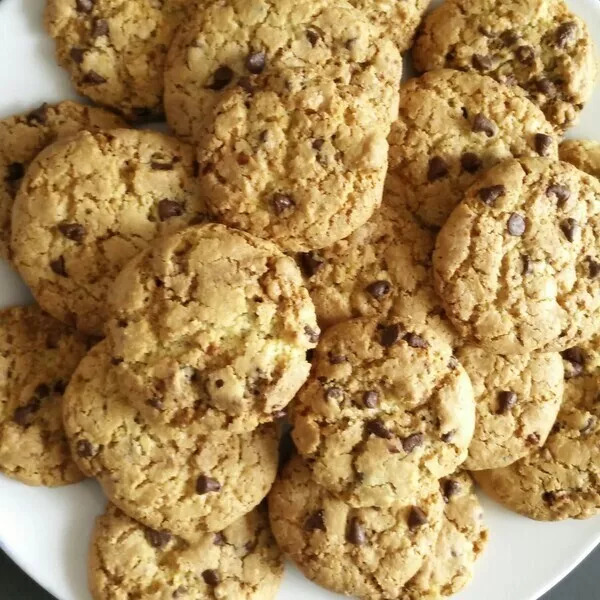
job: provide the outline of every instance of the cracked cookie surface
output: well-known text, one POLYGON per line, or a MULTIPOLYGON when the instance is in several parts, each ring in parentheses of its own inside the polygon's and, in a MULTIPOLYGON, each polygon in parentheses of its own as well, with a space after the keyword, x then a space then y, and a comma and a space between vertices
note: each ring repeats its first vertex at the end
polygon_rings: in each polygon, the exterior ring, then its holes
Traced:
POLYGON ((400 107, 397 120, 393 123, 390 135, 389 169, 386 181, 386 190, 393 193, 425 225, 435 230, 442 226, 467 189, 482 172, 506 159, 544 155, 550 158, 557 158, 557 144, 552 127, 540 109, 531 102, 520 88, 508 88, 487 77, 476 74, 443 69, 407 81, 401 86, 400 107))
POLYGON ((268 425, 246 434, 232 435, 216 430, 208 434, 195 423, 175 425, 153 422, 140 413, 129 401, 116 375, 106 341, 102 341, 83 359, 73 376, 64 396, 64 424, 74 458, 83 472, 97 478, 108 498, 126 513, 147 526, 160 531, 165 530, 193 542, 207 531, 220 531, 257 506, 267 494, 276 475, 278 458, 278 437, 274 425, 268 425))
POLYGON ((0 312, 0 471, 8 476, 30 485, 56 486, 74 483, 84 478, 71 457, 62 422, 62 397, 68 381, 80 360, 87 353, 87 340, 81 335, 43 312, 36 306, 8 308, 0 312))
POLYGON ((465 460, 474 429, 475 409, 471 385, 467 374, 452 355, 452 348, 429 335, 429 330, 411 323, 391 322, 380 325, 376 320, 360 319, 339 324, 327 330, 316 350, 311 377, 294 401, 291 417, 293 427, 292 436, 298 450, 309 462, 312 475, 316 482, 342 497, 353 506, 383 506, 406 501, 423 486, 451 473, 465 460))
POLYGON ((229 598, 239 600, 274 600, 283 575, 283 560, 270 531, 267 514, 262 508, 254 510, 218 533, 207 533, 191 544, 167 532, 146 528, 127 516, 114 505, 109 504, 104 514, 97 518, 92 538, 88 572, 91 592, 94 600, 128 600, 135 597, 142 597, 148 600, 161 600, 165 598, 208 600, 215 598, 229 598))
POLYGON ((309 470, 299 457, 294 457, 286 466, 269 495, 269 514, 274 535, 282 551, 292 559, 309 579, 332 591, 373 600, 388 600, 398 598, 403 586, 419 569, 434 547, 442 523, 444 504, 437 483, 430 487, 426 486, 406 504, 398 503, 382 508, 353 508, 311 480, 309 470))
POLYGON ((59 141, 45 149, 32 163, 22 183, 13 208, 12 241, 15 264, 42 308, 57 318, 87 333, 101 335, 108 316, 107 293, 115 277, 129 259, 147 246, 154 238, 183 228, 191 223, 207 220, 205 204, 195 175, 197 167, 192 149, 174 138, 155 132, 118 129, 99 133, 81 132, 74 137, 59 141))
POLYGON ((568 518, 585 519, 600 513, 600 406, 598 402, 600 363, 600 336, 596 335, 588 341, 563 352, 566 379, 564 400, 554 427, 543 448, 505 468, 474 472, 474 477, 485 492, 512 510, 534 519, 546 521, 562 520, 568 518))
POLYGON ((443 68, 480 72, 508 85, 518 85, 524 89, 531 100, 541 107, 549 120, 560 131, 572 125, 593 90, 596 73, 594 48, 586 23, 570 12, 564 0, 504 0, 500 2, 493 0, 448 0, 426 17, 413 49, 413 56, 416 68, 421 71, 443 68))
POLYGON ((572 164, 579 169, 597 178, 600 178, 600 142, 589 140, 564 140, 559 147, 559 152, 561 160, 572 164))
POLYGON ((536 350, 551 351, 564 350, 592 336, 597 328, 600 315, 600 181, 569 164, 529 158, 508 161, 489 170, 467 191, 464 201, 456 208, 438 236, 434 256, 434 276, 437 290, 454 325, 463 337, 493 352, 525 354, 536 350))
POLYGON ((559 353, 537 353, 518 355, 495 355, 475 346, 463 346, 456 355, 470 377, 474 392, 476 407, 475 432, 464 467, 470 470, 478 470, 504 467, 531 453, 544 444, 556 419, 563 397, 563 363, 559 353))
POLYGON ((117 116, 107 111, 69 101, 65 101, 54 105, 44 104, 28 113, 17 115, 0 120, 0 257, 10 258, 11 218, 12 208, 17 191, 28 166, 43 149, 58 139, 72 135, 82 130, 96 131, 126 126, 125 122, 117 116))

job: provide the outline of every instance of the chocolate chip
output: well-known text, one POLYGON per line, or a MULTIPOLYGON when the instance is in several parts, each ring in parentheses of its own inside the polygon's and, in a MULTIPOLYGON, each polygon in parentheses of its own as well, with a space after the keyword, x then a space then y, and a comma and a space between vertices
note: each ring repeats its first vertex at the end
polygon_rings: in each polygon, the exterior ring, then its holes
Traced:
POLYGON ((326 262, 314 252, 307 252, 305 253, 299 253, 298 258, 300 263, 301 269, 304 275, 309 278, 313 277, 322 267, 326 262))
POLYGON ((536 87, 539 92, 549 97, 552 97, 556 95, 556 87, 552 81, 546 78, 537 81, 535 84, 536 87))
POLYGON ((399 324, 395 324, 384 327, 381 331, 380 336, 380 344, 385 347, 390 347, 397 342, 400 336, 401 330, 399 324))
POLYGON ((213 73, 213 81, 207 88, 217 91, 224 89, 233 79, 234 73, 231 68, 225 66, 221 66, 213 73))
POLYGON ((89 13, 93 10, 94 0, 76 0, 76 8, 78 12, 89 13))
POLYGON ((428 522, 427 516, 421 508, 414 506, 410 510, 407 521, 410 531, 415 530, 419 528, 428 522))
POLYGON ((331 365, 332 364, 340 364, 346 362, 347 359, 346 356, 337 354, 330 352, 328 355, 328 359, 331 365))
POLYGON ((562 207, 569 199, 571 195, 570 189, 567 186, 559 184, 553 184, 548 187, 545 194, 549 197, 555 196, 558 202, 557 203, 559 207, 562 207))
POLYGON ((96 38, 108 35, 109 33, 109 25, 107 21, 103 19, 96 19, 93 26, 91 34, 93 38, 96 38))
POLYGON ((560 227, 564 235, 569 242, 574 242, 578 232, 580 228, 577 222, 574 218, 567 218, 560 223, 560 227))
POLYGON ((582 373, 584 369, 586 360, 584 351, 579 347, 572 347, 561 352, 562 358, 569 362, 573 366, 576 373, 578 375, 582 373))
POLYGON ((429 343, 422 337, 412 332, 408 332, 403 336, 403 340, 407 342, 410 347, 424 349, 429 347, 429 343))
POLYGON ((152 170, 163 171, 169 171, 173 170, 174 166, 172 162, 169 163, 156 161, 151 161, 150 166, 152 170))
POLYGON ((439 179, 445 177, 448 173, 448 166, 445 160, 439 156, 435 156, 430 159, 428 166, 428 180, 431 182, 439 179))
POLYGON ((183 205, 177 202, 168 199, 164 199, 159 202, 158 207, 158 214, 161 221, 167 220, 171 218, 180 216, 184 214, 184 209, 183 205))
POLYGON ((198 478, 196 482, 196 493, 201 495, 213 492, 219 492, 221 489, 221 484, 216 480, 201 474, 198 478))
POLYGON ((448 502, 452 496, 456 495, 460 491, 461 487, 459 483, 456 480, 448 479, 443 482, 442 487, 442 491, 445 502, 448 502))
POLYGON ((218 532, 214 534, 213 539, 213 545, 220 547, 224 546, 226 544, 226 540, 224 536, 221 532, 218 532))
POLYGON ((69 54, 72 60, 77 64, 82 64, 84 59, 85 54, 85 50, 83 49, 75 47, 71 49, 69 54))
POLYGON ((441 435, 441 440, 446 443, 448 443, 453 439, 456 432, 455 430, 451 430, 451 431, 445 433, 441 435))
POLYGON ((325 532, 326 531, 325 516, 324 510, 320 509, 312 513, 306 520, 304 524, 304 529, 310 532, 318 530, 325 532))
POLYGON ((48 385, 44 383, 37 385, 34 391, 34 393, 37 397, 42 398, 48 397, 50 393, 50 389, 48 385))
POLYGON ((506 414, 516 405, 517 401, 517 394, 512 391, 500 391, 497 396, 498 402, 498 414, 506 414))
POLYGON ((218 586, 220 582, 220 578, 216 570, 209 569, 202 572, 202 577, 205 583, 210 586, 214 587, 218 586))
POLYGON ((405 452, 410 453, 416 448, 422 445, 424 441, 424 437, 422 433, 415 433, 410 435, 402 440, 402 446, 405 452))
POLYGON ((257 52, 251 53, 247 56, 245 64, 248 71, 254 74, 258 74, 262 73, 265 68, 266 64, 266 55, 264 51, 257 52))
POLYGON ((540 441, 540 435, 535 432, 530 434, 526 437, 526 442, 531 445, 539 445, 540 441))
POLYGON ((358 546, 363 546, 366 542, 366 536, 365 531, 360 521, 357 517, 353 517, 350 521, 348 525, 346 535, 346 539, 349 543, 358 546))
POLYGON ((63 395, 66 389, 66 384, 63 380, 59 380, 54 383, 53 387, 53 391, 54 393, 59 395, 63 395))
POLYGON ((535 135, 535 148, 540 156, 549 156, 553 143, 553 138, 546 134, 539 133, 535 135))
POLYGON ((50 262, 50 267, 52 271, 56 274, 60 276, 67 277, 66 268, 64 258, 61 254, 61 256, 54 260, 50 262))
POLYGON ((277 216, 282 214, 286 211, 291 209, 295 207, 295 203, 293 199, 290 195, 279 193, 273 195, 271 203, 274 211, 277 216))
POLYGON ((515 52, 516 58, 523 64, 528 65, 532 65, 535 60, 535 53, 533 47, 526 45, 522 45, 524 46, 519 46, 515 52))
POLYGON ((592 280, 600 275, 600 262, 595 261, 592 257, 588 256, 586 258, 588 262, 589 276, 592 280))
POLYGON ((480 170, 482 166, 482 162, 478 155, 472 152, 466 152, 461 157, 461 165, 464 170, 470 173, 474 173, 480 170))
POLYGON ((82 439, 77 441, 75 448, 77 455, 83 458, 87 458, 92 457, 94 453, 92 444, 86 439, 82 439))
POLYGON ((314 343, 316 344, 319 340, 320 332, 315 330, 308 326, 305 326, 304 331, 307 336, 310 343, 314 343))
POLYGON ((479 54, 473 54, 472 59, 472 64, 475 69, 482 71, 490 70, 493 66, 493 62, 490 56, 483 55, 479 54))
POLYGON ((341 388, 335 387, 331 387, 333 388, 329 388, 326 392, 326 396, 327 400, 332 400, 337 401, 343 398, 343 391, 341 388))
POLYGON ((485 204, 491 207, 495 205, 496 201, 499 197, 504 196, 506 192, 506 189, 504 185, 496 185, 480 189, 478 193, 480 200, 485 204))
POLYGON ((5 180, 9 182, 19 181, 25 174, 25 168, 23 164, 15 162, 16 163, 10 163, 7 167, 7 171, 5 176, 5 180))
POLYGON ((532 273, 533 271, 532 263, 531 259, 529 255, 523 255, 521 256, 522 264, 522 275, 528 275, 532 273))
POLYGON ((547 491, 549 492, 544 492, 542 495, 542 499, 543 501, 551 506, 555 503, 557 498, 555 493, 551 491, 547 491))
POLYGON ((145 535, 146 539, 150 545, 156 548, 161 548, 167 545, 171 538, 172 537, 170 533, 166 531, 157 531, 153 529, 147 528, 145 530, 145 535))
POLYGON ((366 290, 372 297, 376 299, 380 299, 387 295, 391 290, 391 286, 390 282, 384 280, 380 280, 372 283, 367 286, 366 290))
POLYGON ((320 35, 316 30, 312 29, 307 29, 306 32, 306 36, 310 44, 314 47, 317 43, 319 40, 321 36, 320 35))
POLYGON ((42 124, 46 123, 48 115, 48 108, 49 108, 47 103, 44 103, 39 107, 27 114, 27 119, 30 123, 35 122, 42 124))
POLYGON ((507 225, 507 230, 511 236, 520 237, 525 233, 526 228, 526 224, 525 220, 522 215, 516 213, 512 213, 508 220, 507 225))
POLYGON ((237 163, 242 166, 246 165, 250 162, 250 157, 246 154, 242 152, 237 155, 237 163))
POLYGON ((493 137, 496 132, 496 125, 490 120, 481 113, 478 113, 474 118, 472 128, 473 132, 480 132, 484 133, 489 137, 493 137))
POLYGON ((97 85, 101 84, 106 83, 107 79, 102 76, 95 71, 91 70, 86 73, 82 79, 82 83, 92 85, 97 85))
POLYGON ((575 41, 578 28, 576 23, 571 21, 562 24, 557 28, 555 36, 556 43, 559 48, 563 49, 570 44, 575 41))
POLYGON ((379 394, 373 390, 369 390, 364 393, 362 398, 364 406, 368 408, 377 408, 379 401, 379 394))
POLYGON ((318 151, 322 148, 325 142, 326 141, 322 138, 318 138, 318 139, 313 140, 312 144, 312 148, 318 151))
POLYGON ((515 44, 521 37, 513 30, 505 30, 500 36, 501 40, 505 46, 509 47, 515 44))
POLYGON ((86 230, 84 226, 80 224, 76 223, 62 223, 58 225, 58 230, 67 238, 73 241, 78 242, 82 242, 86 234, 86 230))
POLYGON ((392 434, 385 426, 383 422, 379 419, 374 419, 366 423, 365 428, 368 433, 380 438, 387 439, 392 439, 392 434))
POLYGON ((30 417, 38 411, 40 407, 40 402, 38 398, 33 398, 29 403, 16 409, 13 415, 14 422, 23 427, 27 427, 29 424, 30 417))

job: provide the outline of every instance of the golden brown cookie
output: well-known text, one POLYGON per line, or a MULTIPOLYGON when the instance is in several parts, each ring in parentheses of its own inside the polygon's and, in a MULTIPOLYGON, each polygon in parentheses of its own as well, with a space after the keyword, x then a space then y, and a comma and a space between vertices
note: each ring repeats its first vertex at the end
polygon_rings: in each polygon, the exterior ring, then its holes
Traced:
POLYGON ((560 145, 559 149, 560 159, 571 164, 595 177, 600 178, 600 142, 589 140, 565 140, 560 145))

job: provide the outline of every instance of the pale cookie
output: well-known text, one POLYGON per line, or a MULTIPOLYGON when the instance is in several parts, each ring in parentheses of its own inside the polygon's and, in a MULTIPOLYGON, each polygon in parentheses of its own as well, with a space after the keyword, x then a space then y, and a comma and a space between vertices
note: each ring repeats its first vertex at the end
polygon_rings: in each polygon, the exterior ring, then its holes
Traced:
POLYGON ((417 70, 426 71, 443 68, 480 72, 508 85, 517 85, 524 89, 531 100, 541 107, 548 119, 559 130, 564 130, 571 126, 593 91, 596 74, 595 52, 592 40, 585 23, 571 12, 563 0, 448 0, 426 17, 413 49, 413 58, 417 70))
POLYGON ((258 424, 276 419, 308 377, 310 366, 305 353, 315 346, 319 335, 313 306, 294 261, 270 243, 220 225, 208 225, 189 229, 162 239, 127 265, 115 282, 110 298, 115 316, 107 327, 112 352, 121 380, 128 390, 130 404, 152 421, 177 425, 194 422, 208 432, 222 427, 235 432, 252 431, 258 424))
POLYGON ((563 350, 591 337, 600 322, 600 181, 568 164, 539 158, 508 161, 489 170, 467 191, 464 201, 456 208, 438 236, 434 256, 435 285, 450 318, 463 338, 470 339, 492 352, 504 354, 563 350))
POLYGON ((274 600, 283 576, 283 560, 270 531, 266 510, 260 509, 254 510, 219 533, 207 533, 191 544, 167 532, 149 529, 133 520, 113 505, 109 504, 104 514, 97 518, 92 538, 88 571, 90 590, 94 600, 130 600, 137 597, 146 600, 211 600, 215 599, 248 600, 274 600))
POLYGON ((282 551, 292 559, 309 579, 330 590, 366 600, 394 600, 398 598, 403 586, 420 568, 433 549, 442 524, 444 504, 437 484, 424 488, 406 504, 396 503, 389 507, 353 508, 311 480, 309 470, 299 457, 294 457, 286 466, 280 478, 275 484, 269 496, 269 514, 274 535, 282 551))
POLYGON ((390 151, 386 189, 394 194, 427 226, 440 227, 461 199, 465 191, 483 171, 508 158, 538 156, 557 157, 557 144, 552 127, 538 107, 533 104, 519 88, 509 88, 481 75, 441 69, 410 80, 401 87, 400 110, 389 137, 390 151))
POLYGON ((566 380, 564 401, 554 427, 543 448, 531 455, 505 468, 486 471, 478 471, 473 474, 485 492, 512 510, 537 520, 560 520, 568 518, 585 519, 600 513, 600 405, 598 398, 600 391, 600 336, 595 336, 590 340, 564 352, 566 380))
POLYGON ((437 600, 457 593, 469 584, 473 576, 474 565, 486 547, 488 538, 488 531, 483 521, 483 511, 474 489, 472 478, 465 471, 455 473, 450 477, 440 481, 441 492, 446 503, 442 526, 435 546, 419 571, 405 586, 403 592, 398 596, 398 600, 437 600))
POLYGON ((561 356, 557 352, 514 355, 493 354, 475 346, 468 345, 459 349, 456 356, 470 377, 474 392, 476 407, 475 431, 464 468, 471 470, 478 470, 504 467, 533 452, 544 444, 556 419, 563 397, 563 383, 564 373, 561 356))
POLYGON ((80 93, 103 105, 111 106, 133 119, 148 118, 162 114, 163 74, 167 51, 176 29, 187 13, 192 13, 196 4, 195 0, 165 0, 158 2, 150 0, 48 0, 45 17, 45 27, 56 43, 57 60, 70 74, 73 84, 80 93))
POLYGON ((86 340, 79 334, 44 313, 36 306, 10 308, 0 311, 0 471, 6 475, 30 485, 58 486, 73 483, 83 479, 83 475, 72 460, 62 424, 62 396, 71 375, 87 350, 86 340))
POLYGON ((560 143, 559 150, 560 159, 571 164, 597 178, 600 178, 600 142, 588 140, 567 140, 560 143))
POLYGON ((55 105, 44 104, 29 113, 13 116, 0 121, 0 256, 8 259, 10 255, 11 214, 15 196, 29 163, 47 146, 57 139, 72 135, 83 129, 93 131, 122 127, 126 124, 120 118, 105 110, 82 105, 71 101, 66 101, 55 105))
MULTIPOLYGON (((389 88, 393 86, 396 92, 401 70, 400 55, 392 41, 383 37, 380 30, 369 23, 367 16, 343 0, 213 0, 180 28, 170 48, 165 75, 165 107, 169 124, 179 137, 202 140, 206 127, 212 122, 212 109, 223 94, 238 86, 251 90, 257 75, 291 75, 296 71, 315 68, 323 78, 340 85, 353 84, 379 88, 382 96, 389 96, 389 88)), ((294 157, 289 148, 281 154, 288 153, 291 161, 294 157)), ((311 155, 306 147, 307 159, 311 155)), ((394 106, 388 107, 393 114, 394 106)))
POLYGON ((387 165, 387 136, 392 119, 389 105, 397 105, 397 88, 379 82, 374 72, 346 85, 316 72, 309 76, 305 70, 296 69, 289 74, 259 76, 252 84, 252 90, 237 87, 224 93, 214 112, 214 121, 199 144, 200 181, 212 211, 226 224, 275 241, 283 248, 294 251, 305 251, 325 247, 346 236, 365 223, 380 203, 387 165))
POLYGON ((474 429, 475 411, 472 388, 468 376, 452 354, 452 349, 429 335, 428 330, 408 322, 388 322, 380 325, 377 320, 359 319, 336 325, 326 331, 316 351, 310 378, 295 400, 291 417, 293 427, 292 436, 298 450, 309 462, 312 475, 316 482, 344 498, 351 506, 387 506, 393 503, 408 501, 421 487, 453 472, 465 460, 474 429))
POLYGON ((129 402, 128 396, 120 384, 109 354, 106 341, 101 341, 81 362, 66 391, 64 402, 64 422, 74 458, 84 473, 97 478, 108 498, 133 518, 156 530, 166 530, 191 541, 199 538, 204 531, 220 531, 257 506, 266 495, 276 475, 278 456, 278 439, 274 425, 269 425, 244 435, 229 435, 220 430, 207 434, 196 423, 164 424, 149 420, 129 402))
POLYGON ((57 318, 87 333, 101 335, 108 316, 107 293, 122 266, 156 237, 207 219, 205 205, 197 179, 197 165, 191 148, 171 137, 155 132, 118 129, 100 133, 81 132, 74 137, 59 141, 45 149, 31 165, 22 183, 13 209, 12 240, 15 264, 42 308, 57 318))

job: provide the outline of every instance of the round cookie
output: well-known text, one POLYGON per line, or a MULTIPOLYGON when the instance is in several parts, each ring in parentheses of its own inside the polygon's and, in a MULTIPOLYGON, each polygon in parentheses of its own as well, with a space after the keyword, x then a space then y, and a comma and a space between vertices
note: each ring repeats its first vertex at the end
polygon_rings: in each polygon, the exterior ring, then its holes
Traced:
POLYGON ((388 506, 394 503, 406 503, 424 485, 452 473, 465 460, 474 429, 475 409, 470 381, 464 370, 452 355, 452 349, 429 334, 429 330, 410 323, 390 322, 380 325, 376 320, 358 319, 336 325, 326 331, 316 350, 310 378, 295 400, 291 417, 293 427, 292 436, 299 452, 308 461, 314 480, 332 492, 340 495, 352 506, 388 506))
POLYGON ((600 178, 600 142, 589 140, 564 140, 559 147, 559 154, 561 160, 572 164, 579 169, 597 178, 600 178))
POLYGON ((67 101, 54 105, 43 104, 38 108, 28 113, 9 117, 0 121, 0 257, 10 258, 11 216, 14 199, 21 181, 30 162, 47 146, 59 138, 70 136, 84 129, 94 131, 124 127, 125 123, 120 118, 105 110, 67 101))
POLYGON ((209 432, 222 428, 237 432, 251 431, 259 424, 277 419, 309 375, 310 366, 305 353, 315 346, 319 335, 314 309, 295 263, 271 243, 219 225, 205 225, 164 237, 126 266, 115 282, 111 295, 114 315, 107 327, 113 357, 122 383, 128 390, 130 404, 153 421, 176 425, 191 422, 209 432))
POLYGON ((564 374, 561 356, 557 352, 514 355, 493 354, 475 346, 464 346, 458 350, 456 356, 469 375, 473 388, 476 406, 475 432, 469 450, 469 455, 463 466, 471 471, 504 467, 531 453, 544 444, 556 419, 563 397, 563 382, 564 374))
POLYGON ((534 519, 546 521, 562 520, 568 518, 585 519, 600 513, 600 406, 598 402, 600 363, 600 336, 596 335, 590 340, 564 352, 566 380, 564 400, 555 425, 543 448, 505 468, 474 472, 474 477, 485 492, 512 510, 534 519))
POLYGON ((57 318, 87 333, 101 335, 108 316, 107 293, 122 266, 156 237, 207 219, 205 205, 197 179, 197 166, 191 148, 171 137, 155 132, 118 129, 99 133, 84 132, 49 146, 33 161, 22 183, 13 208, 12 241, 15 264, 42 308, 57 318))
POLYGON ((396 503, 388 507, 353 508, 311 480, 309 468, 296 456, 286 466, 269 495, 269 514, 273 533, 282 551, 292 559, 309 579, 334 592, 376 600, 398 598, 403 586, 419 569, 434 547, 442 524, 444 504, 437 485, 425 487, 408 504, 396 503))
POLYGON ((185 0, 166 0, 159 2, 152 0, 48 0, 45 16, 45 25, 48 32, 55 41, 57 60, 69 73, 74 86, 82 94, 100 104, 113 107, 132 119, 151 118, 162 114, 163 74, 167 50, 177 27, 187 14, 192 14, 197 2, 185 0))
POLYGON ((504 86, 485 76, 446 69, 432 72, 406 82, 401 87, 399 115, 391 130, 390 137, 389 169, 385 188, 396 195, 426 226, 441 227, 464 193, 481 172, 506 159, 541 155, 551 158, 557 158, 557 144, 553 128, 539 108, 533 104, 519 88, 504 86))
POLYGON ((126 513, 147 526, 160 531, 165 530, 191 541, 198 539, 206 531, 220 531, 257 506, 266 495, 276 475, 278 456, 278 437, 273 424, 242 435, 233 435, 217 430, 207 435, 197 423, 164 424, 150 421, 132 405, 118 378, 109 355, 106 341, 101 341, 81 362, 66 391, 64 401, 64 424, 74 457, 83 472, 97 478, 108 498, 126 513))
POLYGON ((246 515, 219 533, 207 533, 191 544, 167 532, 148 529, 128 517, 114 505, 109 504, 104 514, 97 518, 92 538, 89 563, 89 583, 93 600, 128 600, 132 598, 143 598, 149 600, 176 599, 212 600, 216 598, 229 598, 237 600, 274 600, 283 576, 283 561, 269 528, 268 518, 265 510, 257 509, 246 515))
POLYGON ((62 397, 68 381, 80 360, 87 351, 87 342, 82 336, 44 313, 36 306, 10 308, 0 311, 0 471, 8 476, 30 485, 60 486, 83 480, 83 475, 72 460, 62 424, 62 397))
POLYGON ((446 503, 442 526, 435 546, 419 571, 405 586, 402 594, 398 595, 398 600, 437 600, 457 593, 469 584, 473 576, 474 564, 487 546, 488 531, 483 522, 483 511, 475 491, 471 477, 465 471, 460 471, 447 478, 440 481, 442 494, 446 503))
POLYGON ((538 350, 549 351, 564 350, 590 337, 598 327, 600 312, 600 181, 567 163, 531 158, 507 161, 487 171, 467 192, 464 200, 455 210, 438 236, 433 261, 436 287, 450 318, 461 335, 492 352, 503 354, 522 354, 538 350))
MULTIPOLYGON (((238 86, 251 90, 258 75, 290 76, 295 72, 316 70, 323 79, 344 85, 355 83, 379 87, 381 95, 390 95, 388 87, 396 92, 401 72, 400 55, 392 41, 383 37, 380 30, 369 23, 367 16, 343 0, 214 0, 179 29, 170 48, 165 73, 165 108, 169 124, 179 137, 200 141, 212 119, 212 110, 223 94, 238 86)), ((396 107, 390 104, 389 109, 393 115, 396 107)))
POLYGON ((502 0, 448 0, 426 17, 413 49, 413 60, 417 70, 426 71, 443 68, 480 72, 508 85, 518 85, 525 90, 529 98, 538 105, 558 130, 564 130, 571 126, 593 91, 596 73, 596 65, 593 43, 585 23, 571 12, 563 0, 502 0))

